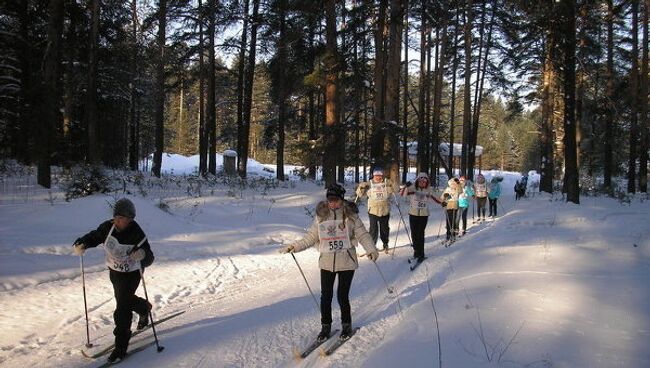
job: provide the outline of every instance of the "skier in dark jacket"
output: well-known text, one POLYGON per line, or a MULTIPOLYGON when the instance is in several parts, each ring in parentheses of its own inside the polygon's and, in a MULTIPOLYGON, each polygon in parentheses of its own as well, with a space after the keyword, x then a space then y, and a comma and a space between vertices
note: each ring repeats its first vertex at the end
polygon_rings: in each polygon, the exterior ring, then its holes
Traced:
POLYGON ((115 338, 115 348, 108 358, 108 362, 115 363, 125 358, 131 334, 132 311, 139 315, 138 330, 146 327, 149 323, 149 315, 152 305, 146 300, 135 295, 141 278, 141 272, 153 263, 154 257, 146 236, 138 224, 134 219, 136 214, 135 207, 130 200, 123 198, 116 202, 113 211, 113 219, 104 222, 96 229, 77 239, 73 246, 74 253, 81 256, 87 249, 103 244, 106 255, 106 262, 116 301, 116 308, 113 315, 115 324, 114 334, 115 338))

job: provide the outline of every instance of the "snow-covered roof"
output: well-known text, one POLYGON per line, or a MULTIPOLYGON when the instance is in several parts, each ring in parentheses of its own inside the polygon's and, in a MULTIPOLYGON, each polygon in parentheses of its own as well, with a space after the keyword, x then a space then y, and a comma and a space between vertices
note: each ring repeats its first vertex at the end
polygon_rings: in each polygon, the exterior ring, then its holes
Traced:
MULTIPOLYGON (((413 156, 417 155, 417 151, 418 143, 416 142, 407 142, 408 154, 413 156)), ((445 156, 449 156, 449 143, 445 142, 439 144, 439 151, 441 155, 445 156)), ((453 156, 461 156, 462 152, 462 144, 458 143, 453 143, 453 156)), ((483 154, 483 147, 478 145, 477 144, 475 155, 479 156, 483 154)))

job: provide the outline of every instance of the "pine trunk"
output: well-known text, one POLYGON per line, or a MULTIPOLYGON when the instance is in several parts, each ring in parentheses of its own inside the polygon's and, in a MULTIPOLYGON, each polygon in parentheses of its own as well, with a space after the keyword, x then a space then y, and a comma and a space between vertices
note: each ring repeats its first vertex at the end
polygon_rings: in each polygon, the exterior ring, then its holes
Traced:
POLYGON ((604 151, 605 160, 604 167, 604 184, 605 188, 611 190, 612 186, 611 180, 613 173, 613 155, 614 129, 614 107, 613 103, 614 95, 614 63, 613 59, 614 45, 614 34, 613 30, 614 20, 614 9, 613 0, 607 0, 607 7, 608 11, 607 22, 607 72, 606 113, 604 141, 604 151))
POLYGON ((242 31, 240 45, 238 65, 237 88, 237 137, 238 135, 237 144, 237 152, 242 152, 242 140, 241 138, 243 134, 243 104, 245 91, 244 90, 244 84, 245 76, 247 37, 248 33, 249 7, 249 0, 244 0, 244 5, 242 31))
POLYGON ((465 61, 464 70, 465 76, 464 91, 463 114, 463 144, 462 149, 460 171, 461 175, 467 175, 468 153, 468 148, 472 141, 471 121, 471 65, 472 27, 472 14, 473 0, 466 0, 464 35, 465 61))
POLYGON ((639 84, 640 127, 641 131, 640 138, 640 157, 639 180, 639 191, 647 193, 648 172, 647 168, 648 164, 649 136, 650 123, 648 113, 648 48, 650 41, 648 37, 649 29, 648 31, 649 23, 648 17, 650 1, 645 0, 642 15, 643 39, 642 44, 641 76, 639 84))
POLYGON ((629 95, 630 103, 630 124, 631 122, 629 141, 628 182, 627 189, 629 193, 636 193, 636 180, 637 148, 639 136, 638 125, 638 105, 639 101, 638 84, 638 8, 639 0, 631 0, 632 24, 632 51, 631 56, 632 66, 630 74, 630 91, 629 95))
POLYGON ((89 39, 88 66, 86 81, 87 79, 85 105, 84 109, 85 113, 85 119, 88 131, 88 161, 92 164, 98 164, 101 159, 101 147, 99 137, 99 129, 97 107, 97 50, 99 39, 99 15, 100 7, 99 0, 91 0, 90 4, 91 18, 91 27, 89 39))
POLYGON ((152 172, 156 177, 161 177, 162 156, 164 148, 164 122, 165 88, 165 61, 166 57, 165 52, 166 32, 167 0, 159 0, 158 16, 157 55, 155 75, 155 111, 154 115, 155 131, 155 150, 153 158, 152 172))
POLYGON ((563 1, 564 12, 564 61, 563 65, 564 79, 564 154, 565 167, 564 186, 566 190, 567 198, 567 202, 580 203, 579 196, 579 170, 577 162, 575 102, 576 72, 575 74, 576 62, 575 56, 576 48, 576 19, 575 0, 563 1))
POLYGON ((336 30, 336 0, 327 0, 325 3, 326 27, 326 50, 325 63, 326 75, 325 104, 325 130, 324 135, 325 153, 323 159, 323 176, 326 186, 334 184, 336 180, 337 144, 336 130, 339 128, 338 93, 337 89, 338 85, 337 55, 336 30))

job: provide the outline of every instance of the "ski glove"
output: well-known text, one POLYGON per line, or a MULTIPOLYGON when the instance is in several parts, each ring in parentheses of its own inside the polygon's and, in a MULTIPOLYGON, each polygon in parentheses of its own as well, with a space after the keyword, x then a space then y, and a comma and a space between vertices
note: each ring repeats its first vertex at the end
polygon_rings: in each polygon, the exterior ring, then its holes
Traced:
POLYGON ((142 261, 145 257, 145 251, 142 249, 138 249, 130 254, 129 256, 131 260, 137 262, 142 261))
POLYGON ((377 250, 375 250, 373 251, 367 255, 368 259, 369 259, 374 262, 376 262, 379 256, 379 254, 377 250))
POLYGON ((74 244, 73 245, 73 253, 78 256, 82 256, 84 254, 85 250, 85 244, 81 243, 76 243, 74 244))
POLYGON ((294 247, 293 245, 289 245, 289 246, 284 247, 279 250, 279 251, 281 254, 292 253, 294 252, 294 247))

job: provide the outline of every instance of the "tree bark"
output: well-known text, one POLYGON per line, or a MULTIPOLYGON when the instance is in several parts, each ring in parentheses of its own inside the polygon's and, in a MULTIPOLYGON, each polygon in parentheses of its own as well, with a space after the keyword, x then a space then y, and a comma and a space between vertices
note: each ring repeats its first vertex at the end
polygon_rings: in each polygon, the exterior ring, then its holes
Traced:
POLYGON ((129 94, 130 97, 129 106, 129 166, 132 171, 138 170, 139 150, 139 137, 137 134, 137 126, 136 111, 137 107, 136 103, 137 99, 136 90, 136 82, 138 74, 138 36, 137 32, 138 28, 137 5, 137 0, 132 0, 131 5, 131 16, 132 22, 131 35, 132 39, 131 62, 131 82, 128 84, 130 89, 129 94))
MULTIPOLYGON (((281 74, 280 80, 278 114, 278 138, 276 156, 276 178, 280 181, 285 181, 284 168, 284 157, 285 135, 285 123, 287 119, 287 109, 288 87, 286 81, 286 75, 284 67, 280 72, 281 74)), ((279 19, 280 23, 277 49, 280 65, 287 64, 286 26, 287 6, 286 0, 279 0, 279 19)))
POLYGON ((323 159, 323 176, 326 186, 334 184, 336 180, 336 168, 337 146, 336 131, 340 126, 338 107, 338 68, 337 63, 338 59, 336 37, 337 37, 336 26, 336 0, 326 0, 325 4, 326 26, 326 54, 325 58, 326 78, 325 117, 325 130, 324 134, 325 152, 323 159))
POLYGON ((577 163, 575 104, 575 98, 576 76, 575 72, 576 64, 575 54, 576 48, 576 17, 575 0, 562 1, 564 20, 564 61, 563 65, 564 77, 564 153, 565 167, 564 186, 566 190, 567 197, 567 202, 580 203, 579 192, 579 169, 577 163))
POLYGON ((92 164, 98 164, 101 159, 101 144, 99 138, 99 128, 97 106, 97 69, 98 65, 97 50, 99 39, 99 35, 98 31, 99 27, 100 0, 91 0, 90 4, 91 18, 91 26, 89 40, 88 62, 85 109, 85 119, 88 130, 88 161, 92 164))
POLYGON ((155 131, 155 149, 152 166, 152 173, 157 177, 161 177, 162 157, 164 146, 164 118, 165 92, 165 69, 166 57, 165 53, 167 13, 167 0, 159 0, 158 17, 157 50, 157 56, 155 74, 155 95, 154 99, 155 109, 154 115, 155 131))
POLYGON ((385 70, 387 61, 386 48, 385 43, 387 0, 380 0, 378 10, 376 13, 376 28, 374 34, 375 57, 374 76, 374 87, 375 91, 374 102, 374 114, 372 124, 372 133, 370 145, 371 169, 376 166, 380 166, 384 164, 384 143, 386 134, 384 128, 386 123, 385 114, 385 95, 386 91, 385 82, 385 70))
POLYGON ((199 171, 200 175, 205 176, 208 171, 207 167, 208 157, 208 149, 207 132, 205 120, 205 72, 204 57, 205 53, 203 25, 204 21, 204 12, 202 0, 198 0, 199 22, 199 102, 199 171))
POLYGON ((246 60, 246 53, 248 29, 249 14, 249 0, 244 0, 243 22, 242 27, 242 33, 240 43, 238 66, 237 87, 237 127, 238 131, 237 152, 242 152, 242 141, 241 137, 243 133, 243 103, 245 91, 244 92, 244 87, 246 60))
POLYGON ((408 54, 409 44, 408 33, 409 29, 408 22, 408 7, 409 5, 408 0, 405 0, 405 8, 404 33, 403 37, 404 41, 404 47, 405 61, 403 69, 403 116, 402 121, 403 125, 402 127, 403 131, 402 138, 403 138, 402 145, 402 182, 407 182, 407 174, 409 169, 408 160, 408 149, 407 145, 408 141, 408 107, 409 85, 409 77, 408 73, 409 59, 408 54))
POLYGON ((467 175, 468 153, 468 148, 471 143, 471 138, 472 134, 471 127, 471 74, 472 76, 471 67, 472 25, 472 14, 473 0, 466 0, 464 35, 465 61, 465 76, 464 91, 463 114, 463 143, 460 169, 461 175, 467 175))
POLYGON ((417 162, 417 172, 430 172, 429 166, 430 160, 428 153, 428 148, 430 144, 429 134, 426 123, 425 116, 426 103, 429 80, 427 73, 427 35, 430 31, 427 19, 426 6, 422 6, 421 11, 420 50, 420 87, 418 105, 419 114, 418 115, 418 129, 417 162))
POLYGON ((607 22, 607 74, 606 113, 604 143, 604 154, 605 158, 604 169, 604 187, 611 191, 611 180, 613 173, 613 154, 614 128, 614 107, 613 103, 614 95, 614 63, 613 59, 614 41, 614 37, 613 26, 615 19, 613 0, 607 0, 607 7, 608 11, 607 22))
POLYGON ((216 0, 208 0, 207 5, 207 29, 208 51, 207 76, 206 122, 206 126, 208 145, 208 172, 216 176, 216 82, 215 78, 216 68, 215 42, 216 24, 216 0))
POLYGON ((650 1, 645 0, 642 15, 643 35, 642 48, 641 74, 639 90, 640 124, 641 131, 640 146, 639 190, 639 191, 647 193, 648 172, 647 169, 648 162, 649 136, 650 123, 648 113, 648 47, 650 42, 648 37, 649 33, 648 26, 649 28, 648 12, 649 14, 650 1))
POLYGON ((51 188, 51 171, 50 167, 52 150, 53 146, 52 141, 52 137, 54 137, 54 127, 59 115, 59 110, 60 92, 57 87, 60 76, 60 54, 64 15, 63 0, 50 0, 48 7, 49 17, 47 31, 47 46, 44 54, 43 67, 43 85, 42 92, 44 97, 43 102, 44 111, 41 126, 37 129, 38 147, 37 180, 38 184, 46 188, 51 188))
POLYGON ((638 8, 639 0, 631 0, 632 24, 632 50, 631 57, 632 65, 630 75, 630 92, 629 96, 630 102, 630 124, 631 122, 629 141, 629 152, 628 171, 627 175, 628 179, 628 184, 627 189, 629 193, 636 193, 636 174, 637 148, 639 136, 638 121, 638 104, 639 100, 638 81, 638 8))
POLYGON ((252 91, 253 87, 256 58, 256 50, 257 30, 259 23, 258 14, 259 4, 259 0, 253 0, 253 10, 251 20, 251 38, 249 46, 248 63, 245 73, 245 78, 243 108, 242 129, 239 136, 240 146, 241 151, 238 152, 238 173, 241 178, 246 178, 247 174, 247 167, 248 153, 250 144, 249 140, 251 120, 252 100, 252 91))

